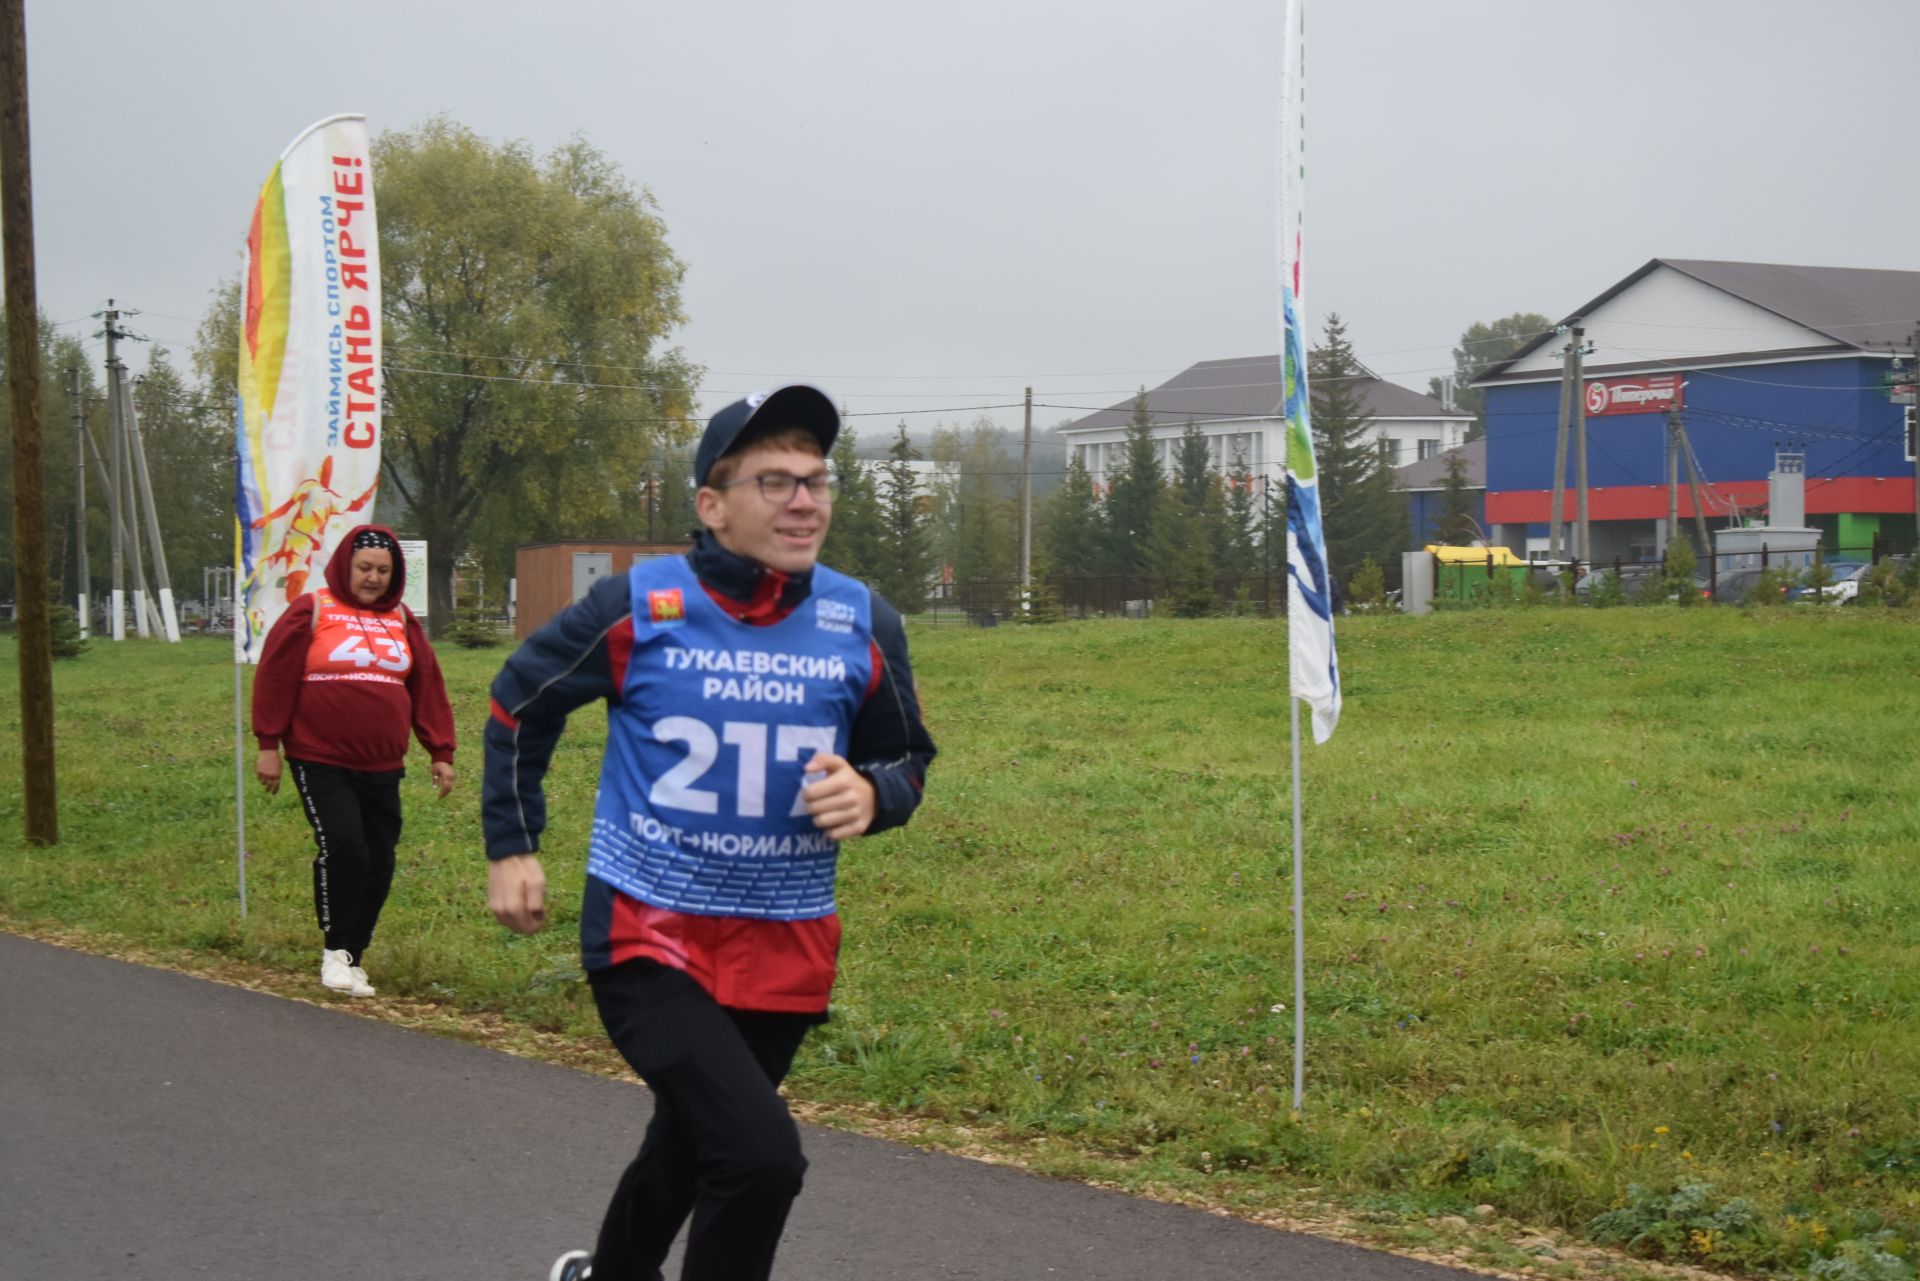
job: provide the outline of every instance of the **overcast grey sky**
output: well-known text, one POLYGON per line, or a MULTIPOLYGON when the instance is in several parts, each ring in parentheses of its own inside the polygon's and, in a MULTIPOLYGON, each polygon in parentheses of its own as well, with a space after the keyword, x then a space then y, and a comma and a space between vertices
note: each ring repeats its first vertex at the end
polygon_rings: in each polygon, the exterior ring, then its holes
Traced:
MULTIPOLYGON (((706 406, 782 379, 813 378, 844 401, 867 439, 1015 402, 1031 382, 1044 426, 1112 402, 1196 362, 1277 351, 1274 202, 1280 0, 873 0, 615 2, 171 0, 27 0, 36 217, 42 309, 80 334, 109 296, 147 313, 135 325, 184 354, 215 282, 234 271, 256 191, 281 148, 317 117, 361 110, 377 132, 445 113, 494 139, 522 138, 541 151, 579 131, 654 195, 687 272, 682 348, 707 369, 706 406)), ((1655 255, 1920 270, 1920 4, 1912 0, 1621 0, 1577 5, 1497 0, 1312 0, 1308 7, 1307 304, 1315 325, 1337 309, 1366 363, 1391 380, 1422 390, 1466 325, 1524 309, 1562 316, 1655 255)))

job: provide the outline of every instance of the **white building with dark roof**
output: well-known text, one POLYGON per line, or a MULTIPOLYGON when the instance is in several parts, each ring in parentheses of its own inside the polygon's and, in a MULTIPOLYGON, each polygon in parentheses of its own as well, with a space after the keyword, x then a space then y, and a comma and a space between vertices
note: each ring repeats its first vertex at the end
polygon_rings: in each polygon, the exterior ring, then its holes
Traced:
MULTIPOLYGON (((1270 475, 1277 481, 1285 457, 1285 423, 1279 411, 1282 395, 1278 355, 1200 362, 1147 392, 1147 405, 1164 472, 1171 476, 1180 439, 1190 421, 1207 437, 1213 469, 1226 476, 1242 461, 1259 484, 1270 475)), ((1358 387, 1369 430, 1393 467, 1427 459, 1462 443, 1473 422, 1473 415, 1364 371, 1358 387)), ((1133 397, 1073 422, 1061 431, 1071 458, 1081 462, 1102 492, 1124 453, 1126 432, 1135 412, 1133 397)))

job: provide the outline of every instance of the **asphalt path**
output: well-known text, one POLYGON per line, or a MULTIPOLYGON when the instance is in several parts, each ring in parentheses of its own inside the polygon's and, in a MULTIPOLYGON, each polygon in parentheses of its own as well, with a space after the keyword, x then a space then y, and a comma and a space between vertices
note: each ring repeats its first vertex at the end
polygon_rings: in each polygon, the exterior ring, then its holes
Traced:
MULTIPOLYGON (((0 934, 0 1277, 319 1281, 541 1281, 560 1250, 590 1243, 605 1196, 636 1144, 650 1108, 645 1089, 281 998, 0 934)), ((1321 1281, 1440 1281, 1472 1274, 837 1131, 803 1126, 811 1167, 775 1268, 782 1279, 996 1278, 1217 1281, 1291 1277, 1321 1281)))

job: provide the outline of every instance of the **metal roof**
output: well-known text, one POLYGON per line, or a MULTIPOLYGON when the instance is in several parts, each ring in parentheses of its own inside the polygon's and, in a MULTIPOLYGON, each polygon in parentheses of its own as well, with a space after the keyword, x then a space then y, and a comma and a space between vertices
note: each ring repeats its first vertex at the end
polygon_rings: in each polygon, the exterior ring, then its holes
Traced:
POLYGON ((1486 489, 1486 441, 1483 437, 1396 469, 1396 487, 1402 490, 1440 489, 1445 485, 1448 456, 1458 453, 1466 460, 1465 482, 1468 489, 1486 489))
MULTIPOLYGON (((1563 323, 1590 313, 1663 266, 1830 338, 1835 348, 1877 352, 1912 350, 1914 329, 1920 324, 1920 272, 1877 269, 1838 268, 1686 259, 1655 258, 1563 319, 1563 323)), ((1512 365, 1560 337, 1552 332, 1541 335, 1475 380, 1476 385, 1497 380, 1512 365)), ((1742 353, 1756 358, 1773 353, 1742 353)))
MULTIPOLYGON (((1199 425, 1218 421, 1278 418, 1282 395, 1279 355, 1199 362, 1147 392, 1149 414, 1156 426, 1183 425, 1189 418, 1199 425)), ((1448 410, 1437 399, 1363 373, 1358 384, 1366 416, 1376 419, 1440 419, 1472 422, 1473 414, 1458 409, 1448 410)), ((1063 432, 1124 428, 1133 418, 1133 397, 1072 422, 1063 432)))

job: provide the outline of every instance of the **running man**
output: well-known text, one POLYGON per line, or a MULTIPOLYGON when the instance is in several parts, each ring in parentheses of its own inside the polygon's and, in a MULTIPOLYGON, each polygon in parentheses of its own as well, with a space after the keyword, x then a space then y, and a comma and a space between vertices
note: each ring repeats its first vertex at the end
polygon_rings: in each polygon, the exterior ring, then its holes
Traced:
POLYGON ((555 1262, 549 1281, 655 1281, 674 1238, 690 1216, 685 1281, 755 1281, 766 1276, 806 1167, 796 1125, 777 1090, 810 1026, 826 1021, 841 931, 833 895, 839 843, 906 823, 917 806, 935 748, 921 720, 901 616, 863 583, 818 564, 837 483, 826 462, 840 426, 836 406, 818 388, 793 384, 731 404, 712 417, 695 455, 696 509, 704 530, 688 555, 637 562, 627 575, 607 578, 525 641, 495 678, 485 740, 484 818, 491 911, 505 927, 528 934, 545 925, 547 885, 537 854, 547 812, 541 783, 569 712, 604 700, 609 718, 580 919, 584 968, 609 1038, 654 1094, 654 1113, 638 1155, 619 1179, 592 1252, 571 1251, 555 1262))

